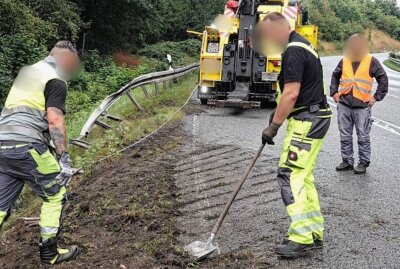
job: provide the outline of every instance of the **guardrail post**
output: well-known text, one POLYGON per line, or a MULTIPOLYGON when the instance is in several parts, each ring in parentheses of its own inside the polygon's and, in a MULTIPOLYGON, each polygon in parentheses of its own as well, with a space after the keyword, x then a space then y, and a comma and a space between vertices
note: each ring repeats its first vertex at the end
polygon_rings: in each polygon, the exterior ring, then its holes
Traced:
POLYGON ((155 95, 156 94, 157 96, 160 92, 159 86, 157 82, 154 82, 155 95))
POLYGON ((147 89, 145 85, 142 85, 141 87, 146 98, 149 98, 149 95, 147 89))
POLYGON ((134 97, 131 93, 132 92, 128 91, 126 93, 128 97, 137 108, 138 109, 141 111, 143 111, 142 107, 141 107, 134 97))
POLYGON ((167 85, 166 81, 163 81, 163 90, 166 90, 167 89, 167 85))
POLYGON ((97 121, 96 119, 95 124, 107 130, 111 129, 113 128, 109 125, 105 123, 98 120, 97 121))

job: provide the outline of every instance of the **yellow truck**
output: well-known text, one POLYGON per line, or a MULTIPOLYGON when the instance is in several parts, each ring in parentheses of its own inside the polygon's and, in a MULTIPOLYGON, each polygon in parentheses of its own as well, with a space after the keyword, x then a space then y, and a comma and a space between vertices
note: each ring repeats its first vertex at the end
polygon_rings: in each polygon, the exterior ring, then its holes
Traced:
POLYGON ((257 23, 265 17, 269 12, 280 12, 288 19, 294 29, 309 40, 317 48, 318 27, 308 24, 308 14, 301 6, 298 0, 267 1, 263 0, 240 0, 237 10, 225 12, 220 18, 221 22, 216 25, 207 26, 202 35, 198 97, 204 105, 220 107, 230 107, 253 108, 259 107, 263 103, 275 102, 278 77, 281 67, 281 54, 264 56, 257 53, 250 47, 250 36, 257 23), (230 17, 225 15, 230 13, 230 17))

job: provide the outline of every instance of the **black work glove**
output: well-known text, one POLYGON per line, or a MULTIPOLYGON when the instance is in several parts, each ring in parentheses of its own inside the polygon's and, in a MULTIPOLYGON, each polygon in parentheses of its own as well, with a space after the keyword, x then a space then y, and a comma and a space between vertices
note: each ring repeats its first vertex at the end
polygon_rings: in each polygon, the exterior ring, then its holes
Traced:
POLYGON ((73 175, 72 164, 70 157, 68 153, 64 152, 61 156, 59 162, 61 170, 59 175, 56 178, 57 181, 60 186, 67 186, 69 185, 73 175))
POLYGON ((277 135, 278 131, 281 126, 281 125, 274 123, 272 123, 269 127, 264 130, 262 136, 262 142, 265 146, 265 144, 273 145, 275 144, 273 140, 273 138, 277 135))

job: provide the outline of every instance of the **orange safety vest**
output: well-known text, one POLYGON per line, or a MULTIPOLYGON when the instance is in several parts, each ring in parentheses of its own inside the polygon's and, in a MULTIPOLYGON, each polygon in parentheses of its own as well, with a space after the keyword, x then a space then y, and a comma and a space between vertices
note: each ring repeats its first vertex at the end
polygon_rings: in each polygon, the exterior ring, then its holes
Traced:
POLYGON ((370 70, 372 59, 372 55, 368 54, 360 63, 359 67, 356 73, 354 73, 352 61, 345 57, 343 59, 343 67, 341 80, 339 92, 339 96, 348 94, 352 91, 353 96, 358 99, 364 101, 362 102, 367 102, 371 101, 372 97, 373 79, 370 75, 370 70))

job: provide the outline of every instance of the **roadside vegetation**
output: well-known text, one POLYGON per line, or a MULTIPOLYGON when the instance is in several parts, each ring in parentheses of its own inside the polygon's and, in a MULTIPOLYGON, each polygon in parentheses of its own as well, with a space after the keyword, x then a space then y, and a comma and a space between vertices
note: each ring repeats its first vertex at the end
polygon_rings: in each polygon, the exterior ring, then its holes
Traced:
MULTIPOLYGON (((388 59, 389 60, 384 61, 384 64, 391 69, 395 71, 400 72, 400 64, 397 64, 392 61, 388 59)), ((392 52, 388 55, 391 57, 398 60, 399 62, 400 63, 400 51, 396 52, 392 52)))
POLYGON ((400 40, 400 10, 397 4, 396 0, 362 0, 303 0, 303 4, 309 12, 310 22, 319 26, 320 32, 320 38, 325 41, 333 42, 337 48, 342 48, 343 42, 351 35, 358 32, 364 32, 368 35, 368 31, 375 28, 386 33, 394 39, 400 40))

